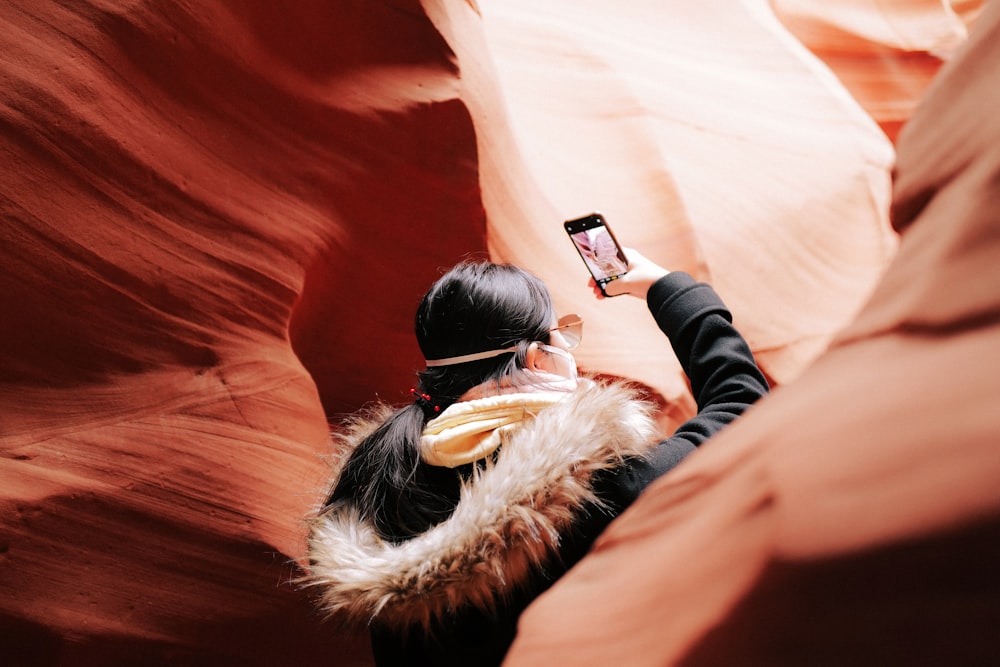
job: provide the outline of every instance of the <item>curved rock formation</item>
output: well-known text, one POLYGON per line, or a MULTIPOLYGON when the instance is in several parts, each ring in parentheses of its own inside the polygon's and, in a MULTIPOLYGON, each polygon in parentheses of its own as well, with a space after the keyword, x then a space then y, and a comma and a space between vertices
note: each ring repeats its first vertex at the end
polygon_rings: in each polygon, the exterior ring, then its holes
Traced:
POLYGON ((289 586, 302 545, 303 523, 325 481, 328 418, 356 407, 387 386, 404 386, 419 355, 409 337, 413 305, 438 269, 486 244, 471 118, 457 95, 458 72, 447 45, 416 2, 388 6, 303 1, 290 8, 269 3, 21 2, 0 8, 3 74, 0 281, 0 369, 2 553, 0 614, 4 655, 31 663, 159 663, 309 664, 331 655, 365 660, 365 643, 320 625, 305 597, 289 586))
POLYGON ((410 334, 415 303, 439 271, 470 253, 518 262, 549 281, 559 305, 589 318, 580 363, 593 371, 635 377, 665 396, 669 423, 691 412, 685 381, 637 304, 592 302, 581 267, 558 222, 600 207, 628 244, 717 283, 773 379, 788 382, 810 363, 866 297, 895 246, 885 217, 892 146, 819 60, 792 37, 763 3, 626 3, 609 16, 600 2, 429 0, 270 3, 259 0, 198 3, 17 0, 0 6, 0 209, 0 507, 0 659, 9 664, 255 664, 368 663, 365 637, 321 622, 295 587, 305 518, 325 490, 328 424, 372 399, 402 400, 421 359, 410 334))
POLYGON ((523 615, 509 665, 604 664, 627 657, 631 664, 988 665, 998 658, 992 631, 1000 610, 1000 484, 1000 461, 996 446, 1000 417, 994 406, 1000 387, 994 361, 1000 349, 1000 285, 996 278, 1000 239, 997 234, 1000 167, 997 68, 1000 64, 1000 3, 989 4, 962 56, 947 67, 900 136, 893 206, 893 223, 902 233, 900 250, 868 304, 822 357, 796 380, 766 397, 740 420, 658 482, 603 535, 592 552, 523 615))

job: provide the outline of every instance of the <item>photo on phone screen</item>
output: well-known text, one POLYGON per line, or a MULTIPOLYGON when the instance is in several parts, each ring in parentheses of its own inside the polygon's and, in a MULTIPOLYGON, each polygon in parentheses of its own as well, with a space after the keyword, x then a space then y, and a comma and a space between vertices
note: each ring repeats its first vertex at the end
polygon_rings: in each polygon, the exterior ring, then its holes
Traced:
POLYGON ((628 260, 602 215, 595 213, 577 219, 565 221, 564 226, 584 262, 602 291, 605 285, 627 273, 628 260))

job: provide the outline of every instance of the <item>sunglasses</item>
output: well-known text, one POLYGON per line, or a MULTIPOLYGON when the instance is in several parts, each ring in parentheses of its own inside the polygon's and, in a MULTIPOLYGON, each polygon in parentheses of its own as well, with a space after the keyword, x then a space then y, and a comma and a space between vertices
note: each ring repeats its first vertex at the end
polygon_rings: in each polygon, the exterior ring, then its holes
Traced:
POLYGON ((582 339, 583 320, 581 316, 577 314, 568 314, 559 318, 557 326, 549 330, 550 334, 558 330, 566 343, 568 350, 576 349, 579 345, 582 339))

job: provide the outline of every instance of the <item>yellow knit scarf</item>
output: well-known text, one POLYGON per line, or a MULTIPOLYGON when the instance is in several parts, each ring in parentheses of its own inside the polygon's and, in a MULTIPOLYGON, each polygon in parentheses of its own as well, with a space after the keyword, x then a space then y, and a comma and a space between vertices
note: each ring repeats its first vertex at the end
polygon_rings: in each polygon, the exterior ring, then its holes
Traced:
POLYGON ((524 422, 531 419, 541 410, 566 398, 568 393, 561 391, 539 391, 535 392, 503 394, 454 403, 440 415, 427 423, 420 442, 422 457, 428 464, 452 468, 484 458, 500 447, 503 435, 517 428, 524 422))

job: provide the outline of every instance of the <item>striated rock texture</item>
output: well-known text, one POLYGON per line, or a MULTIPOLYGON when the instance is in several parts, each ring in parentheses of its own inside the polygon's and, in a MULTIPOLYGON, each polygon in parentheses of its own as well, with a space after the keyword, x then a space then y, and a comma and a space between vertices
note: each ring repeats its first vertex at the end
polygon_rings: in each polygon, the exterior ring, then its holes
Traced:
POLYGON ((379 391, 405 387, 419 354, 410 338, 413 305, 439 268, 485 247, 485 218, 479 196, 475 138, 467 108, 457 97, 458 71, 449 49, 418 3, 296 3, 30 2, 0 7, 2 154, 0 256, 0 433, 0 663, 51 664, 315 664, 332 655, 342 664, 365 659, 365 643, 319 626, 306 599, 288 584, 302 549, 303 522, 324 483, 328 417, 355 408, 379 391))
POLYGON ((667 426, 691 413, 686 383, 638 303, 592 302, 583 269, 558 224, 563 218, 601 208, 626 243, 718 285, 771 376, 780 384, 798 376, 865 300, 896 246, 887 218, 892 144, 824 64, 791 35, 764 2, 624 3, 545 1, 393 0, 389 2, 218 0, 208 2, 15 0, 0 5, 0 586, 0 662, 13 665, 190 664, 277 665, 369 663, 364 634, 319 622, 305 596, 292 585, 302 551, 303 521, 325 491, 328 424, 376 397, 401 401, 421 360, 410 332, 416 301, 441 269, 472 253, 517 262, 549 281, 561 310, 583 312, 589 323, 580 363, 593 371, 633 377, 663 395, 667 426))
POLYGON ((656 484, 601 538, 589 556, 524 613, 509 665, 607 665, 626 656, 630 665, 743 665, 989 665, 998 662, 994 630, 1000 610, 1000 457, 997 450, 1000 416, 994 405, 1000 386, 995 362, 1000 351, 1000 289, 996 269, 1000 253, 1000 119, 995 112, 1000 99, 996 73, 1000 63, 1000 2, 988 4, 961 56, 949 64, 900 135, 892 218, 902 237, 899 252, 866 307, 809 369, 755 406, 752 411, 656 484))
POLYGON ((942 59, 948 59, 967 39, 969 26, 974 23, 982 7, 982 0, 894 0, 890 2, 874 2, 870 0, 839 0, 834 3, 818 3, 807 0, 770 0, 770 4, 781 21, 810 50, 820 56, 863 107, 879 124, 889 137, 895 139, 902 125, 909 119, 924 90, 936 73, 942 59))
MULTIPOLYGON (((512 136, 556 220, 601 209, 625 244, 641 248, 647 255, 711 281, 726 300, 762 364, 776 382, 787 382, 811 361, 865 298, 896 246, 886 220, 892 149, 884 134, 815 56, 792 38, 764 2, 627 2, 609 11, 601 0, 575 2, 572 11, 556 0, 481 3, 485 29, 509 112, 512 136)), ((576 257, 561 237, 562 230, 514 207, 521 198, 496 189, 505 183, 492 177, 492 144, 480 150, 492 252, 538 271, 554 289, 562 309, 580 311, 587 322, 586 342, 577 355, 582 365, 641 379, 659 389, 674 404, 687 396, 675 362, 661 352, 660 333, 649 327, 644 305, 634 300, 595 302, 585 298, 576 257)), ((476 122, 481 144, 494 134, 476 122)))

